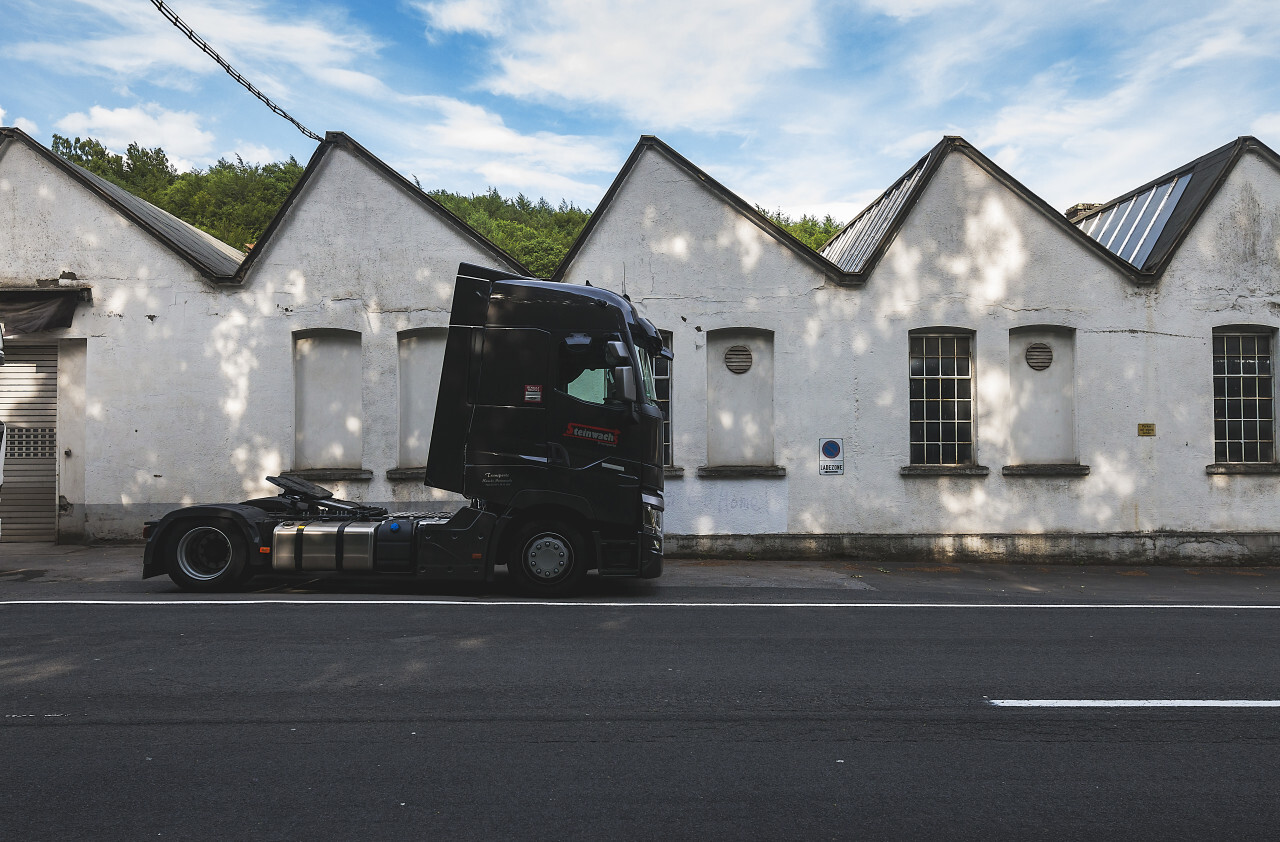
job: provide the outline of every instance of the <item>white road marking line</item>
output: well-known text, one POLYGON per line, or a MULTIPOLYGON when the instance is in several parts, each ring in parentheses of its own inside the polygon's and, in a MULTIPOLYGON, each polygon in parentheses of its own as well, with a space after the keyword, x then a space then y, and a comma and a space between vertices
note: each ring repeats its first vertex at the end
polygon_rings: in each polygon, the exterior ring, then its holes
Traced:
POLYGON ((210 605, 229 606, 266 605, 328 605, 332 606, 385 605, 500 607, 615 608, 912 608, 937 609, 1080 610, 1280 610, 1280 604, 1142 604, 1078 603, 1062 604, 857 602, 673 602, 605 601, 596 602, 489 600, 405 599, 313 599, 301 597, 293 599, 151 599, 72 599, 0 600, 0 606, 37 605, 76 605, 175 606, 210 605))
POLYGON ((997 700, 988 700, 990 705, 1001 707, 1036 708, 1275 708, 1280 707, 1280 700, 1213 700, 1157 699, 1093 700, 1083 699, 1029 699, 997 700))

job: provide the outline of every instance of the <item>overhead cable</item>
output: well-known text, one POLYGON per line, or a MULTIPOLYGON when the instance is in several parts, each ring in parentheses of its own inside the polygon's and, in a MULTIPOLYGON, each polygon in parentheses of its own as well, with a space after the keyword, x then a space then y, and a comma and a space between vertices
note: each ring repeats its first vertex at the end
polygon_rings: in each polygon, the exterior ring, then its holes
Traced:
POLYGON ((322 141, 321 137, 304 126, 272 101, 239 73, 188 25, 161 0, 151 0, 152 4, 193 43, 214 60, 235 80, 278 115, 287 120, 306 136, 318 142, 322 141))

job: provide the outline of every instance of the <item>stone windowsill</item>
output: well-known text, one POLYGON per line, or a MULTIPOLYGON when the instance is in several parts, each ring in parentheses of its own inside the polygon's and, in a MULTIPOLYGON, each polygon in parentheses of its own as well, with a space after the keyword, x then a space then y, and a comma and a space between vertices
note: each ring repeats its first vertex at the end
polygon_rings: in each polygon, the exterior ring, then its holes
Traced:
POLYGON ((767 465, 759 466, 698 466, 697 471, 697 476, 702 479, 774 478, 785 477, 786 471, 785 466, 767 465))
POLYGON ((391 481, 402 481, 413 480, 421 483, 425 483, 426 471, 425 465, 421 467, 403 467, 390 469, 386 471, 386 478, 391 481))
POLYGON ((1028 464, 1017 464, 1004 466, 1001 471, 1004 476, 1015 477, 1079 477, 1088 475, 1090 471, 1090 466, 1077 463, 1030 463, 1028 464))
POLYGON ((665 478, 676 479, 684 478, 685 469, 681 466, 664 466, 663 471, 665 478))
POLYGON ((984 477, 990 474, 990 470, 987 466, 977 465, 908 465, 900 468, 900 475, 906 477, 930 477, 947 476, 970 477, 984 477))
POLYGON ((293 477, 310 481, 369 481, 373 479, 373 471, 365 469, 345 468, 312 468, 310 469, 301 469, 282 472, 281 476, 293 477))
POLYGON ((1206 473, 1210 475, 1280 475, 1280 463, 1215 463, 1205 466, 1206 473))

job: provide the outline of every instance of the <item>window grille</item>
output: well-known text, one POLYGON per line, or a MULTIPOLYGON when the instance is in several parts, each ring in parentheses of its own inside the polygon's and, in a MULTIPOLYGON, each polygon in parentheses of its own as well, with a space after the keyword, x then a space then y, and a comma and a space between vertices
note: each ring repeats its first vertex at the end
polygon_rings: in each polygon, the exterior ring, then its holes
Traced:
MULTIPOLYGON (((671 411, 672 379, 672 361, 659 356, 654 362, 656 395, 656 403, 663 413, 663 466, 673 465, 673 445, 671 411)), ((673 335, 671 331, 659 331, 665 348, 671 349, 673 335)))
POLYGON ((5 459, 51 459, 56 457, 56 440, 54 427, 21 427, 9 424, 5 438, 5 459))
POLYGON ((910 459, 912 464, 949 465, 974 463, 971 336, 955 334, 915 334, 910 337, 910 459))
POLYGON ((1215 462, 1223 463, 1268 463, 1275 461, 1274 442, 1274 405, 1270 333, 1215 332, 1213 339, 1215 462))

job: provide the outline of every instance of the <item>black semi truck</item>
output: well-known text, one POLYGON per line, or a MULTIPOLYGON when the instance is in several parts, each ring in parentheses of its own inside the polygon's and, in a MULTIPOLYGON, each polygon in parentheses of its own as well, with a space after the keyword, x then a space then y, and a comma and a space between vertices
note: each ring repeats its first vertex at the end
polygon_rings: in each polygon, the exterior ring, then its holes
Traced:
POLYGON ((605 576, 658 577, 663 566, 663 417, 655 399, 654 360, 670 356, 653 325, 626 299, 600 288, 547 282, 463 263, 458 270, 424 484, 463 495, 470 503, 454 513, 399 513, 335 498, 330 491, 294 476, 266 477, 281 490, 277 497, 181 508, 146 526, 143 578, 167 574, 185 591, 233 590, 255 575, 416 577, 425 580, 489 581, 500 564, 529 592, 554 596, 574 590, 590 568, 605 576))

